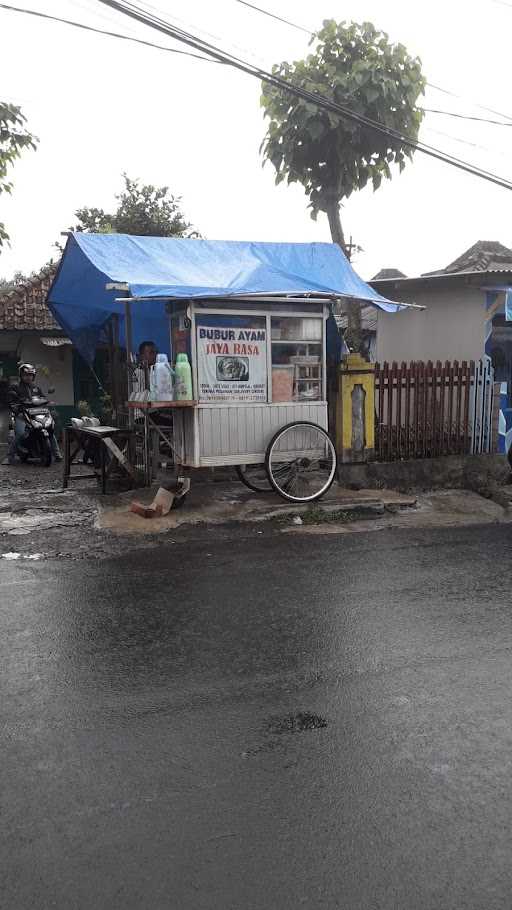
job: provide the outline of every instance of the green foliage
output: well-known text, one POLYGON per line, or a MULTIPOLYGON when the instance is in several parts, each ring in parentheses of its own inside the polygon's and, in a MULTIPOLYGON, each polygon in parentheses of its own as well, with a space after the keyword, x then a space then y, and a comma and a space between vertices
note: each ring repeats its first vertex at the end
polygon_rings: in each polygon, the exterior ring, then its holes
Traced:
MULTIPOLYGON (((327 211, 370 181, 377 190, 383 178, 392 177, 391 166, 396 163, 401 171, 412 154, 411 149, 379 132, 319 108, 314 104, 291 95, 264 82, 261 103, 270 122, 262 146, 264 158, 272 163, 276 171, 276 182, 301 183, 309 199, 313 218, 320 211, 327 211)), ((366 116, 415 140, 424 114, 416 105, 426 85, 419 59, 410 57, 403 45, 390 43, 386 34, 377 30, 371 23, 357 24, 325 20, 321 29, 313 38, 317 48, 306 59, 290 63, 284 62, 273 68, 273 73, 310 92, 317 92, 327 99, 346 106, 356 113, 366 116)))
POLYGON ((198 236, 185 220, 180 208, 181 198, 170 195, 168 187, 159 187, 141 184, 139 180, 130 178, 123 173, 124 191, 115 197, 118 203, 115 213, 109 214, 102 209, 85 207, 74 212, 80 223, 74 229, 80 231, 104 233, 123 233, 141 236, 184 237, 198 236))
POLYGON ((0 278, 0 296, 2 296, 12 292, 29 280, 29 277, 20 271, 16 271, 11 279, 0 278))
MULTIPOLYGON (((19 107, 5 102, 0 102, 0 194, 12 192, 12 184, 7 178, 9 169, 20 156, 24 148, 36 148, 37 139, 26 130, 25 126, 26 120, 19 107)), ((4 224, 0 221, 0 251, 9 238, 4 224)))

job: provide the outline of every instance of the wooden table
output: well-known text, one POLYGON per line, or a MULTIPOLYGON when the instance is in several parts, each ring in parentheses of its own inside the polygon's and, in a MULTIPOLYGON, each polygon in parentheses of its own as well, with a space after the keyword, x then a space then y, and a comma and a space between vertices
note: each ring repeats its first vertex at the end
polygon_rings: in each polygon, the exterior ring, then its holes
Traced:
POLYGON ((114 465, 119 464, 137 485, 137 473, 129 458, 129 449, 135 434, 132 429, 122 429, 114 427, 102 426, 94 427, 90 426, 78 427, 72 425, 64 428, 63 488, 67 488, 69 481, 76 480, 98 478, 98 473, 86 474, 71 473, 71 467, 76 457, 83 447, 84 437, 95 440, 99 443, 100 466, 100 475, 102 493, 106 494, 106 484, 114 465), (107 466, 106 459, 107 451, 113 456, 107 466), (72 441, 76 446, 72 449, 72 441))
POLYGON ((152 434, 157 439, 162 439, 174 453, 172 428, 166 431, 165 427, 155 422, 152 417, 153 412, 170 411, 182 408, 197 407, 198 402, 194 400, 174 400, 172 401, 128 401, 127 405, 130 410, 138 410, 142 412, 144 421, 144 461, 146 469, 146 484, 150 486, 156 471, 158 456, 158 445, 151 446, 150 439, 152 434))

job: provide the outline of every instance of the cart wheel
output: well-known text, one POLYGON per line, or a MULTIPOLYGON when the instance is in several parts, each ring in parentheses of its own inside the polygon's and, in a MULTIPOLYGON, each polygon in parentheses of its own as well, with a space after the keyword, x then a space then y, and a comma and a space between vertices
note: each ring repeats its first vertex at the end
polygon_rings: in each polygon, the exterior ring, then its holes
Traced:
POLYGON ((236 470, 239 480, 243 483, 250 489, 256 492, 268 492, 273 490, 272 486, 269 480, 265 464, 250 464, 246 465, 237 465, 236 470))
POLYGON ((269 479, 276 492, 286 500, 294 502, 311 502, 317 500, 327 492, 334 480, 336 469, 336 452, 330 437, 324 429, 314 423, 298 421, 285 426, 276 433, 267 448, 265 464, 269 479))

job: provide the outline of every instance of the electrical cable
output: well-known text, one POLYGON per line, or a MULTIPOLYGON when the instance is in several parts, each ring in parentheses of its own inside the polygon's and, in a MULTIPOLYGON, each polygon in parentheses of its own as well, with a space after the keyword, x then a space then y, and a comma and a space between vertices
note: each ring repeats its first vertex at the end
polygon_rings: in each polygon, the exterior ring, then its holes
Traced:
MULTIPOLYGON (((94 33, 136 43, 156 49, 179 55, 186 56, 212 63, 220 63, 220 61, 215 61, 210 58, 156 44, 136 37, 107 30, 76 21, 33 10, 16 7, 6 3, 0 2, 0 9, 29 15, 77 28, 94 33)), ((487 123, 494 125, 512 126, 512 119, 507 118, 507 122, 454 113, 437 109, 421 108, 424 112, 448 116, 459 119, 487 123)), ((270 13, 244 0, 235 1, 277 19, 310 35, 309 31, 287 20, 270 13)), ((430 87, 449 95, 464 100, 461 96, 449 91, 427 83, 430 87)), ((508 116, 495 111, 491 109, 476 105, 476 106, 502 117, 508 116)), ((456 137, 451 137, 457 141, 456 137)))
POLYGON ((500 121, 483 118, 476 116, 463 115, 458 113, 445 111, 437 109, 432 109, 423 107, 422 110, 426 113, 433 113, 452 117, 458 119, 481 122, 489 124, 511 127, 512 125, 512 121, 500 121))
POLYGON ((439 92, 460 100, 468 102, 474 106, 489 113, 502 117, 506 120, 512 122, 512 117, 504 113, 488 107, 468 99, 461 95, 436 85, 428 81, 427 85, 431 88, 439 92))
POLYGON ((245 61, 206 42, 166 21, 147 13, 144 8, 125 0, 97 0, 101 3, 145 25, 153 28, 212 57, 283 91, 310 102, 320 108, 337 114, 346 119, 372 129, 410 148, 507 189, 512 190, 512 181, 473 165, 465 161, 403 134, 393 128, 387 127, 336 102, 330 101, 318 93, 305 90, 282 78, 245 61))
MULTIPOLYGON (((156 49, 190 57, 212 63, 224 63, 196 54, 156 44, 139 38, 102 29, 79 22, 58 17, 32 10, 24 9, 0 2, 0 8, 30 15, 75 27, 98 34, 130 41, 156 49)), ((466 119, 506 126, 512 125, 501 121, 487 120, 486 118, 470 117, 440 110, 423 108, 427 112, 447 115, 462 119, 466 119)), ((431 132, 460 143, 492 153, 490 149, 432 129, 431 132)), ((246 5, 259 11, 260 8, 240 0, 236 0, 246 5)), ((287 20, 281 20, 287 24, 294 25, 287 20)), ((293 26, 305 31, 301 26, 293 26)))
MULTIPOLYGON (((315 36, 315 32, 289 20, 281 17, 268 10, 258 6, 245 0, 235 0, 235 2, 252 9, 279 22, 286 24, 295 29, 307 34, 311 37, 315 36)), ((464 97, 452 91, 440 87, 432 83, 427 81, 427 86, 435 90, 464 101, 464 97)), ((502 117, 512 122, 512 118, 507 115, 472 101, 470 103, 482 110, 502 117)), ((492 0, 492 1, 512 8, 512 4, 501 0, 492 0)), ((468 117, 467 119, 473 119, 468 117)))
POLYGON ((201 56, 188 51, 183 51, 165 46, 160 45, 132 36, 106 30, 72 20, 55 16, 49 14, 34 10, 16 7, 6 3, 0 2, 0 9, 29 15, 74 27, 87 31, 132 42, 160 50, 176 54, 182 56, 186 56, 212 63, 217 62, 210 58, 201 56))
POLYGON ((292 27, 310 36, 314 34, 310 30, 276 14, 272 13, 244 0, 235 0, 239 3, 254 10, 292 27))

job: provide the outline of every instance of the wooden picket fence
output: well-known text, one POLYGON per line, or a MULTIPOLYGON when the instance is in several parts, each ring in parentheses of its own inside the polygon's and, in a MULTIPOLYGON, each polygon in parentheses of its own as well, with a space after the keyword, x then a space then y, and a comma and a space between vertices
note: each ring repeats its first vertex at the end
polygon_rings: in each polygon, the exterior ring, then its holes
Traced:
POLYGON ((377 460, 387 461, 400 459, 421 458, 453 454, 466 454, 490 451, 493 384, 493 373, 489 358, 478 362, 470 361, 437 362, 385 363, 375 365, 375 395, 376 427, 375 456, 377 460))

